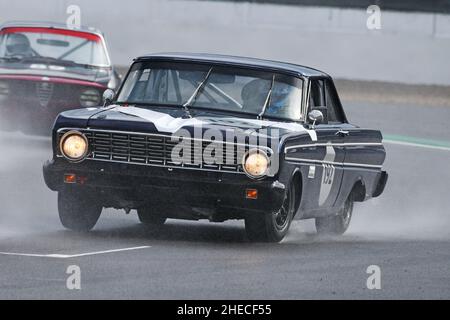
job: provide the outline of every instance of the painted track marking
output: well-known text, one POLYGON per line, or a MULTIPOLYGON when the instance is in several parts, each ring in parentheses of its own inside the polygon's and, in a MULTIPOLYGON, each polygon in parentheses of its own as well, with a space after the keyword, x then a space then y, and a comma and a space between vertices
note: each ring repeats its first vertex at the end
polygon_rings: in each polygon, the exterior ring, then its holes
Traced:
POLYGON ((426 148, 430 149, 439 150, 450 151, 450 142, 428 139, 418 138, 406 136, 396 135, 384 135, 383 142, 389 144, 394 144, 415 147, 426 148))
POLYGON ((116 249, 101 251, 92 252, 77 254, 70 255, 64 254, 40 254, 24 253, 4 252, 0 252, 0 255, 21 256, 32 257, 41 257, 48 258, 65 259, 74 258, 88 256, 105 254, 112 253, 128 251, 144 249, 151 248, 151 246, 140 246, 138 247, 124 248, 120 249, 116 249))

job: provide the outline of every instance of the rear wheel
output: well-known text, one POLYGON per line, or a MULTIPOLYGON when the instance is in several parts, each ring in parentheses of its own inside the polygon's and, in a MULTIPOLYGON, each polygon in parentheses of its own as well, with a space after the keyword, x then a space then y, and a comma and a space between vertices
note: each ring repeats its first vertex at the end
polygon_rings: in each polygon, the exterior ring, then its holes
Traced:
POLYGON ((86 193, 62 191, 58 193, 58 208, 60 220, 63 226, 68 229, 79 232, 86 232, 90 230, 94 227, 100 216, 102 211, 102 206, 95 201, 92 196, 86 193))
POLYGON ((328 217, 316 218, 315 222, 317 233, 321 234, 332 235, 341 235, 345 233, 348 228, 350 224, 351 219, 353 210, 353 201, 350 196, 346 201, 343 208, 339 211, 337 215, 328 217))
POLYGON ((296 204, 296 193, 297 191, 294 182, 291 182, 286 192, 284 201, 280 209, 275 212, 268 212, 261 215, 248 215, 245 219, 245 227, 247 235, 250 241, 273 242, 279 242, 286 236, 293 218, 296 204))
POLYGON ((166 217, 160 213, 160 211, 157 207, 153 207, 145 206, 147 207, 142 207, 137 209, 137 211, 140 222, 149 228, 155 229, 162 226, 168 218, 166 217))

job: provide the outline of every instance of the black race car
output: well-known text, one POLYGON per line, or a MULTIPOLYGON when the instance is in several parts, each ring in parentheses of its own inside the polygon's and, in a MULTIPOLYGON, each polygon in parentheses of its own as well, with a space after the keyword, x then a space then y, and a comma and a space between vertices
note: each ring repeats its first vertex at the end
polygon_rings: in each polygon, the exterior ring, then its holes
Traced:
POLYGON ((229 219, 244 219, 248 238, 258 241, 280 241, 286 235, 292 220, 315 218, 318 233, 343 234, 349 226, 355 200, 360 202, 382 194, 388 175, 381 169, 386 156, 379 130, 364 129, 348 123, 331 77, 320 71, 297 65, 256 59, 204 54, 154 54, 136 58, 117 94, 108 89, 104 94, 105 106, 64 112, 58 116, 53 129, 53 159, 44 164, 44 177, 49 188, 59 193, 58 204, 61 222, 67 228, 80 231, 90 230, 96 224, 103 207, 124 208, 127 212, 136 208, 141 222, 150 227, 161 226, 167 218, 202 219, 219 222, 229 219))
POLYGON ((101 103, 101 95, 106 88, 116 89, 120 81, 119 77, 111 65, 104 37, 100 31, 90 28, 82 28, 78 30, 68 29, 65 25, 42 23, 18 22, 11 22, 0 26, 0 130, 14 130, 18 129, 28 133, 50 134, 54 119, 61 111, 83 107, 94 107, 101 103))

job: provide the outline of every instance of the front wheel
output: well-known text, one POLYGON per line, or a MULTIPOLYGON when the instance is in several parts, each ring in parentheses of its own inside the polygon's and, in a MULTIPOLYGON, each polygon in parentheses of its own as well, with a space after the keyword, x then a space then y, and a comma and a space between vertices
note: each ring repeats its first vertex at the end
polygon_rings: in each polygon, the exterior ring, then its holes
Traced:
POLYGON ((295 212, 296 198, 296 193, 297 191, 294 182, 291 182, 286 192, 285 198, 281 207, 277 212, 268 212, 261 215, 256 214, 254 215, 248 215, 245 219, 245 227, 247 235, 250 241, 271 242, 280 242, 286 235, 288 231, 295 212))
POLYGON ((137 211, 140 222, 146 227, 152 229, 156 229, 164 224, 167 219, 164 215, 161 214, 160 209, 161 208, 155 207, 152 208, 147 206, 145 207, 139 208, 137 211))
POLYGON ((79 232, 86 232, 90 230, 94 227, 100 216, 102 211, 102 206, 95 201, 89 194, 74 192, 63 191, 58 193, 58 208, 60 220, 63 226, 68 229, 79 232))
POLYGON ((334 216, 317 218, 315 220, 316 229, 318 234, 335 235, 341 235, 345 233, 348 228, 350 224, 351 219, 353 210, 353 205, 354 203, 350 196, 346 201, 343 208, 339 210, 338 214, 334 216))

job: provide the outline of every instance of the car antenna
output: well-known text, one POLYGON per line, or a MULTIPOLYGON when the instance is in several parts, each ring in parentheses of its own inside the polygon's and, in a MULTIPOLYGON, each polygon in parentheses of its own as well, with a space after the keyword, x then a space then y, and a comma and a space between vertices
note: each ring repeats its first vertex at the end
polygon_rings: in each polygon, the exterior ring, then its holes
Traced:
POLYGON ((272 77, 272 79, 268 94, 267 95, 265 102, 263 106, 263 108, 260 114, 258 114, 257 118, 260 119, 261 119, 265 112, 267 107, 268 106, 271 99, 271 96, 274 83, 275 79, 275 73, 272 77))
POLYGON ((208 72, 204 79, 202 81, 197 87, 196 89, 190 97, 183 105, 183 107, 187 115, 191 118, 192 118, 189 108, 192 103, 197 97, 199 93, 203 88, 206 82, 210 76, 211 72, 212 72, 213 68, 211 67, 208 72))

